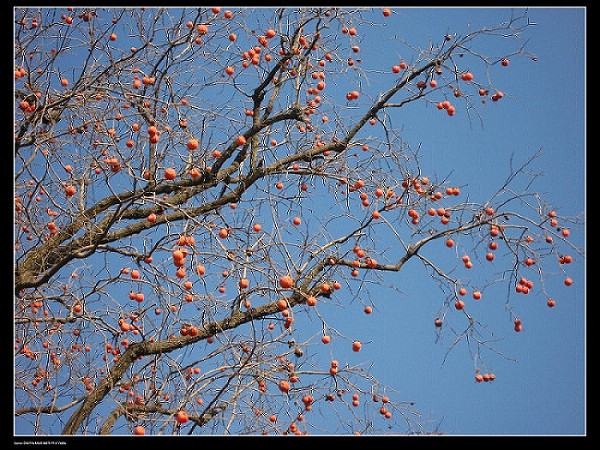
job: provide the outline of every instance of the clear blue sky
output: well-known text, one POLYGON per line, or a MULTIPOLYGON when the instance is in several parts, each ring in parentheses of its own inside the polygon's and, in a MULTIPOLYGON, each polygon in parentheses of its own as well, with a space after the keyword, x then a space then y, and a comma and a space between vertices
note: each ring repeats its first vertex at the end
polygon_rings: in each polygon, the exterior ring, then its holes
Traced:
MULTIPOLYGON (((482 323, 494 330, 494 348, 507 357, 486 353, 485 359, 497 377, 493 383, 475 383, 473 363, 465 345, 460 345, 443 360, 456 335, 444 330, 438 337, 432 325, 445 296, 417 261, 411 261, 401 271, 385 280, 403 293, 374 289, 371 296, 376 306, 374 313, 364 318, 360 316, 362 305, 356 303, 344 310, 337 309, 331 325, 367 343, 358 357, 348 356, 349 364, 371 359, 373 375, 397 390, 396 399, 415 402, 415 408, 441 432, 458 435, 548 435, 585 433, 585 285, 583 260, 579 259, 567 269, 576 284, 565 288, 562 276, 547 277, 546 289, 553 293, 558 305, 551 309, 545 305, 546 297, 539 293, 510 300, 527 328, 521 333, 513 332, 511 319, 505 308, 506 289, 486 290, 486 310, 480 309, 482 323)), ((448 179, 463 187, 473 201, 485 201, 509 176, 511 154, 517 167, 541 148, 542 154, 530 170, 545 173, 531 188, 543 194, 563 216, 576 216, 585 212, 585 9, 531 8, 528 19, 536 25, 525 31, 526 49, 537 57, 537 62, 524 57, 512 57, 508 67, 493 66, 491 76, 495 86, 506 94, 503 100, 480 108, 482 123, 475 114, 470 121, 463 107, 452 118, 418 102, 391 114, 394 125, 403 127, 402 138, 414 148, 420 147, 422 173, 448 179)), ((363 66, 388 70, 393 62, 411 55, 411 50, 401 44, 401 39, 423 49, 446 33, 463 35, 469 31, 503 22, 511 16, 510 8, 394 9, 393 15, 383 21, 385 28, 379 35, 366 33, 360 44, 363 66)), ((488 55, 502 55, 508 48, 502 39, 488 40, 485 49, 488 55)), ((571 235, 573 244, 584 247, 584 229, 571 235)), ((475 64, 471 69, 477 78, 486 76, 475 64)), ((368 89, 375 98, 378 92, 374 82, 368 89)), ((380 10, 375 10, 375 21, 380 22, 380 10)), ((434 248, 426 256, 438 257, 434 248)), ((464 326, 455 321, 457 331, 464 326)))
MULTIPOLYGON (((584 261, 579 257, 567 268, 574 286, 564 287, 562 274, 546 278, 546 288, 558 302, 552 310, 545 305, 546 297, 537 292, 511 300, 524 324, 523 333, 514 333, 510 316, 504 307, 506 290, 489 288, 480 319, 495 332, 494 348, 508 357, 486 353, 486 361, 497 377, 493 383, 475 383, 473 364, 464 344, 445 355, 455 336, 444 329, 438 336, 433 323, 445 296, 417 261, 411 261, 398 273, 385 280, 402 292, 375 288, 370 297, 376 299, 374 312, 366 317, 357 301, 344 308, 336 308, 329 325, 365 343, 360 353, 339 355, 340 360, 372 362, 371 373, 383 383, 396 388, 395 400, 412 401, 430 427, 454 435, 477 435, 582 434, 586 432, 585 395, 585 339, 586 299, 584 261)), ((470 121, 464 108, 457 107, 457 114, 451 118, 420 101, 390 113, 395 125, 403 128, 402 138, 414 148, 419 147, 422 173, 441 178, 448 177, 475 201, 485 201, 504 181, 510 172, 509 159, 513 154, 515 166, 523 163, 541 148, 542 155, 531 169, 545 174, 531 188, 543 193, 561 215, 576 216, 585 213, 585 8, 530 8, 528 15, 535 25, 526 30, 527 50, 538 57, 536 61, 516 56, 505 69, 495 64, 491 76, 495 86, 506 94, 502 101, 479 108, 482 124, 475 114, 470 121)), ((383 20, 380 7, 362 17, 385 25, 381 33, 365 31, 360 40, 362 65, 387 72, 399 57, 410 58, 411 51, 402 41, 424 49, 447 33, 463 35, 469 30, 500 23, 510 18, 511 10, 503 8, 393 8, 394 14, 383 20)), ((485 53, 502 56, 508 48, 502 39, 485 41, 485 53)), ((372 85, 363 89, 373 97, 390 85, 379 85, 374 73, 372 85)), ((572 232, 570 239, 577 247, 585 247, 584 229, 572 232)), ((327 96, 348 87, 328 82, 327 96)), ((319 321, 315 320, 307 334, 318 332, 319 321)), ((486 77, 474 64, 472 70, 476 77, 486 77)))

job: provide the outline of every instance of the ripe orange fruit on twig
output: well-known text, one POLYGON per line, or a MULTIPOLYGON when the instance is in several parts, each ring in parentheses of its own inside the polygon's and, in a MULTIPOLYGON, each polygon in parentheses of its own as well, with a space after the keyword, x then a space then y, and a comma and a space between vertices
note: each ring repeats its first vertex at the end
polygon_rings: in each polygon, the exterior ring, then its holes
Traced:
POLYGON ((191 139, 187 142, 187 146, 188 150, 194 150, 198 148, 199 144, 198 140, 196 139, 191 139))
POLYGON ((286 380, 281 380, 278 386, 279 386, 279 389, 283 392, 288 392, 290 388, 290 385, 288 381, 286 380))
POLYGON ((176 417, 176 421, 180 424, 182 424, 188 421, 189 419, 189 418, 186 412, 182 410, 181 410, 177 413, 176 417))
POLYGON ((167 168, 165 171, 165 178, 168 180, 173 180, 176 176, 176 171, 172 168, 167 168))
POLYGON ((281 287, 285 289, 288 289, 292 287, 293 285, 293 280, 291 276, 287 275, 283 276, 282 276, 279 281, 281 287))

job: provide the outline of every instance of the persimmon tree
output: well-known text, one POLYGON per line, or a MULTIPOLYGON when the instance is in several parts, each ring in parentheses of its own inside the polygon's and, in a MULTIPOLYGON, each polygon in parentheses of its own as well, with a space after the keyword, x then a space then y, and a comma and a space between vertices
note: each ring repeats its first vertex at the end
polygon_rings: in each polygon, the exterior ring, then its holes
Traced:
POLYGON ((433 330, 455 334, 449 349, 466 344, 472 353, 476 381, 492 381, 495 375, 486 365, 490 324, 471 312, 470 304, 484 302, 487 285, 505 283, 506 309, 518 332, 522 325, 511 300, 532 290, 551 300, 543 282, 550 272, 568 278, 568 262, 583 255, 568 239, 569 229, 582 224, 578 218, 559 216, 550 202, 529 187, 535 176, 529 169, 536 152, 484 201, 464 191, 462 182, 421 172, 418 151, 402 138, 398 113, 428 106, 432 114, 446 114, 448 120, 485 120, 484 108, 506 101, 493 76, 512 59, 536 60, 522 45, 521 35, 529 26, 526 14, 463 35, 441 34, 438 40, 378 67, 362 67, 360 44, 370 36, 374 20, 384 24, 390 10, 304 8, 300 9, 140 8, 123 9, 21 8, 15 9, 15 219, 14 358, 16 419, 39 435, 60 429, 63 434, 206 434, 427 432, 414 405, 374 378, 366 362, 348 362, 347 355, 361 350, 361 342, 333 321, 335 310, 360 301, 368 314, 382 301, 369 295, 374 286, 395 287, 398 273, 409 260, 418 261, 442 291, 433 330), (494 258, 503 262, 502 276, 492 275, 485 281, 464 276, 494 258), (483 39, 505 40, 513 49, 490 57, 477 49, 483 39), (322 415, 335 416, 336 429, 322 426, 322 415), (453 316, 451 330, 444 325, 453 316))

